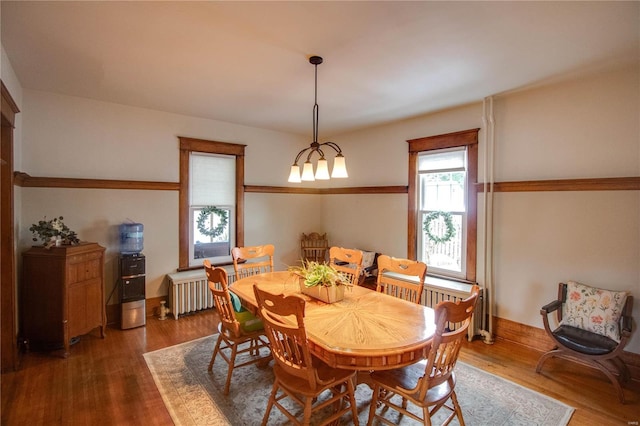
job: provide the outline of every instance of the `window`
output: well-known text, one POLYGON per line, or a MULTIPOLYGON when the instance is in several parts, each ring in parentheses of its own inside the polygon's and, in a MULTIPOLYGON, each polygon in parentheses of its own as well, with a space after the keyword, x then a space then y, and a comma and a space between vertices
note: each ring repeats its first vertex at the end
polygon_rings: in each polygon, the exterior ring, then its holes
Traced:
POLYGON ((244 245, 243 218, 244 194, 244 145, 180 137, 180 158, 179 233, 179 270, 193 269, 202 267, 204 259, 210 259, 213 264, 223 264, 231 261, 231 248, 244 245))
POLYGON ((418 156, 419 195, 418 230, 418 259, 426 263, 430 272, 445 275, 451 275, 461 278, 466 278, 466 239, 466 147, 422 152, 418 156))
POLYGON ((424 138, 409 140, 409 164, 408 257, 423 261, 428 265, 428 275, 437 275, 467 281, 476 282, 476 225, 477 195, 478 129, 471 130, 424 138))
POLYGON ((190 198, 189 207, 190 211, 189 260, 189 266, 201 265, 204 259, 208 259, 213 263, 227 262, 231 260, 231 248, 235 246, 235 236, 233 232, 235 225, 235 157, 191 152, 190 157, 190 185, 189 194, 190 198))

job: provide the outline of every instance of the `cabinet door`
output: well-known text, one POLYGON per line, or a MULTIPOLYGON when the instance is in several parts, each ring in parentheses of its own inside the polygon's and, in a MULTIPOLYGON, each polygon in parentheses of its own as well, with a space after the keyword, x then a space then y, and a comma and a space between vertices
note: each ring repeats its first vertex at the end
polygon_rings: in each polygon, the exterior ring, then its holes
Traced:
POLYGON ((74 337, 88 333, 93 329, 102 325, 102 315, 101 280, 95 279, 73 284, 69 286, 68 299, 69 329, 69 336, 74 337))

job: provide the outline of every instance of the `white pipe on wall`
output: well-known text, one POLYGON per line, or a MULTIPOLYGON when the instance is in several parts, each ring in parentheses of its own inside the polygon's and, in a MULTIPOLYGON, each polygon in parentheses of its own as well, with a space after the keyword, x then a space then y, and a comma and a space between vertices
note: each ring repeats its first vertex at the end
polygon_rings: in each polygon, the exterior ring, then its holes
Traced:
POLYGON ((484 295, 483 299, 484 307, 483 325, 481 333, 485 343, 489 344, 493 343, 493 335, 494 295, 493 268, 493 207, 494 185, 494 167, 493 158, 495 143, 493 104, 493 97, 483 98, 483 115, 482 119, 485 138, 483 167, 484 171, 483 188, 483 233, 484 247, 483 252, 484 266, 483 271, 484 295))

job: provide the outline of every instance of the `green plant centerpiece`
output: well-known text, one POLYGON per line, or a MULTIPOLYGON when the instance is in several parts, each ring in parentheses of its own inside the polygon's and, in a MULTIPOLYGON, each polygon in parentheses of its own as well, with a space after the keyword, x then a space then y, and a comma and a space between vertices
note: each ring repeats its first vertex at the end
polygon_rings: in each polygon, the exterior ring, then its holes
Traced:
POLYGON ((33 241, 41 240, 44 247, 48 248, 59 245, 75 245, 79 243, 79 240, 76 233, 63 223, 63 217, 60 216, 47 221, 45 217, 36 224, 33 224, 29 229, 33 234, 33 241))
POLYGON ((301 266, 293 266, 288 268, 289 271, 300 277, 300 288, 301 292, 310 296, 328 303, 333 303, 344 299, 344 288, 351 285, 348 278, 342 273, 338 271, 331 265, 314 261, 309 261, 301 260, 301 266))

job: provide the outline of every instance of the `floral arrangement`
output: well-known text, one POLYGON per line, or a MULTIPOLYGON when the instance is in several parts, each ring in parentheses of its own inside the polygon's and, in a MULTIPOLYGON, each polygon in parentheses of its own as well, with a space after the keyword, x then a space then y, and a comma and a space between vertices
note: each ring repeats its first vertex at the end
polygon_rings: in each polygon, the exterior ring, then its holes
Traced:
POLYGON ((327 287, 343 285, 351 285, 348 277, 338 271, 331 265, 314 261, 308 261, 302 260, 302 266, 292 266, 287 269, 303 278, 306 287, 324 286, 327 287))
POLYGON ((36 224, 33 224, 29 229, 33 234, 33 241, 41 240, 46 249, 56 245, 56 241, 61 241, 60 244, 71 245, 78 244, 79 240, 76 233, 63 223, 63 217, 61 216, 47 221, 45 217, 36 224))

